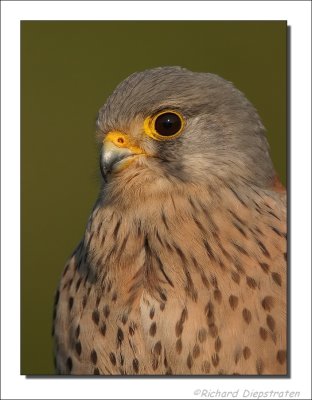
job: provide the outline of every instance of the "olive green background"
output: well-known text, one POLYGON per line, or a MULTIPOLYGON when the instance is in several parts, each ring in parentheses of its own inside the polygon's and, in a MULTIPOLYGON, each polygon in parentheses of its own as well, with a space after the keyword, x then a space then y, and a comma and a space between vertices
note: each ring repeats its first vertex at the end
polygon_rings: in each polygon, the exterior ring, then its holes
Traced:
POLYGON ((96 198, 100 181, 98 169, 98 149, 95 143, 95 122, 98 109, 119 82, 133 72, 156 66, 180 65, 195 71, 213 72, 231 81, 245 94, 258 110, 267 129, 274 163, 284 184, 286 179, 286 21, 247 22, 199 21, 158 22, 141 21, 22 21, 21 26, 21 186, 22 193, 21 220, 21 375, 53 374, 51 327, 53 296, 66 261, 83 234, 88 216, 96 198))

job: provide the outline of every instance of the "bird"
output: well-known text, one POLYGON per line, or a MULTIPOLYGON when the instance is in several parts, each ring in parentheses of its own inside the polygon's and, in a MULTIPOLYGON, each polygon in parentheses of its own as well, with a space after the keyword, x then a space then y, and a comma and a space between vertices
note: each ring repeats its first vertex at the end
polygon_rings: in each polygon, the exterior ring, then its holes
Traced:
POLYGON ((287 375, 287 199, 286 190, 279 179, 272 162, 265 128, 255 108, 242 92, 227 80, 213 73, 192 71, 179 66, 162 66, 133 73, 119 84, 99 111, 96 124, 96 139, 99 143, 100 169, 100 189, 82 239, 66 264, 55 295, 53 319, 54 358, 56 374, 72 375, 287 375))

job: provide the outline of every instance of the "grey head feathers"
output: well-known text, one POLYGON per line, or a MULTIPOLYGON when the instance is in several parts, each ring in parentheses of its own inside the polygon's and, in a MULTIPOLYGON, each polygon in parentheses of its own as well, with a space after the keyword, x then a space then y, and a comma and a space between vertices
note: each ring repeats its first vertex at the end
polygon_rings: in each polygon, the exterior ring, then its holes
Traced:
POLYGON ((104 134, 111 130, 120 130, 131 135, 130 129, 133 119, 142 123, 146 117, 164 109, 174 109, 182 113, 186 120, 186 124, 182 135, 175 139, 149 144, 154 139, 142 137, 142 143, 147 145, 154 146, 160 159, 166 161, 165 165, 171 175, 180 176, 189 181, 202 181, 212 176, 218 176, 224 179, 244 179, 260 186, 269 186, 273 180, 275 173, 269 153, 264 127, 256 110, 243 94, 230 82, 214 74, 193 72, 181 67, 160 67, 140 72, 134 73, 120 83, 99 112, 97 123, 98 137, 102 139, 104 134))

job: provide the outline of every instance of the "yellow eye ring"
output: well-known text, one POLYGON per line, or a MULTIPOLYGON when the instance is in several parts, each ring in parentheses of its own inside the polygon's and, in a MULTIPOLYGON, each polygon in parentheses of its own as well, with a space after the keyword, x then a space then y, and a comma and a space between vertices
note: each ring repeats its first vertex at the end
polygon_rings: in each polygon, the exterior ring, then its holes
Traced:
POLYGON ((178 137, 181 133, 185 125, 185 121, 182 115, 178 112, 174 110, 164 110, 154 115, 147 117, 144 121, 144 130, 146 134, 154 139, 162 141, 163 140, 169 140, 178 137))

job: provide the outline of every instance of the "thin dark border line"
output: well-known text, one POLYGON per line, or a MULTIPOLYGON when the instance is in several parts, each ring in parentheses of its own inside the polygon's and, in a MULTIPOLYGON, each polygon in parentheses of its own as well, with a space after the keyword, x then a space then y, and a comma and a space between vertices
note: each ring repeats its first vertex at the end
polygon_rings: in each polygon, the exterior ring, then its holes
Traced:
POLYGON ((286 208, 287 214, 287 259, 286 263, 287 269, 287 309, 286 307, 287 313, 286 317, 287 319, 287 377, 291 379, 291 339, 290 335, 291 331, 290 329, 291 325, 291 279, 290 279, 292 271, 291 264, 291 215, 291 173, 290 175, 291 167, 291 26, 287 26, 286 29, 286 98, 286 186, 287 204, 286 208))
MULTIPOLYGON (((72 20, 56 20, 58 19, 50 20, 41 19, 39 20, 25 19, 20 21, 20 23, 25 22, 29 22, 33 23, 37 22, 40 23, 44 22, 48 23, 49 22, 53 23, 57 22, 62 23, 66 23, 73 22, 71 23, 92 22, 98 22, 96 23, 105 22, 122 22, 120 23, 129 22, 140 22, 144 23, 146 22, 150 23, 154 22, 161 23, 159 22, 168 23, 179 22, 183 23, 190 22, 208 22, 212 23, 214 22, 218 23, 222 22, 227 23, 257 23, 255 22, 264 23, 283 22, 287 23, 289 21, 284 19, 260 20, 212 20, 208 19, 192 20, 188 19, 184 20, 180 19, 166 20, 160 20, 154 19, 156 20, 150 19, 152 20, 146 19, 142 20, 138 19, 129 19, 125 20, 119 19, 98 19, 94 20, 90 19, 90 20, 83 19, 79 20, 80 19, 72 20)), ((63 1, 61 0, 52 0, 55 1, 63 1)), ((169 1, 167 0, 159 0, 162 1, 169 1)), ((283 1, 281 0, 274 0, 277 1, 283 1)), ((100 0, 94 0, 97 1, 102 1, 100 0)), ((241 0, 244 1, 249 1, 247 0, 241 0)), ((84 1, 86 0, 79 0, 84 1)), ((116 0, 121 1, 123 0, 116 0)), ((177 1, 179 0, 172 0, 177 1)), ((183 0, 188 1, 190 0, 183 0)), ((205 0, 198 0, 203 1, 205 0)), ((15 1, 21 1, 17 0, 15 1)))
MULTIPOLYGON (((290 130, 290 120, 291 122, 290 108, 291 46, 291 26, 287 25, 287 20, 198 20, 174 20, 170 21, 160 20, 82 20, 20 20, 20 44, 22 43, 22 35, 21 24, 24 22, 117 22, 206 22, 258 22, 282 22, 286 23, 286 115, 286 169, 287 213, 287 288, 287 374, 283 375, 211 375, 120 375, 102 375, 98 376, 90 375, 68 375, 46 374, 20 374, 20 376, 25 376, 26 379, 119 379, 186 379, 235 379, 233 380, 242 379, 291 379, 290 369, 291 350, 290 331, 290 300, 291 296, 290 285, 290 205, 291 201, 290 184, 290 166, 291 162, 290 155, 290 143, 291 139, 290 130)), ((22 189, 20 191, 20 224, 22 219, 22 189)), ((22 118, 20 118, 20 141, 22 149, 22 118)), ((20 179, 22 176, 22 152, 20 152, 20 179)), ((21 277, 20 288, 22 294, 22 270, 20 263, 20 273, 21 277)), ((22 109, 21 83, 20 85, 20 111, 22 109)), ((22 313, 20 313, 20 334, 22 327, 22 313)), ((20 352, 20 370, 22 365, 22 352, 20 352)), ((22 46, 20 45, 20 67, 22 63, 21 50, 22 46)), ((20 228, 20 245, 22 241, 22 231, 20 228)), ((20 337, 20 348, 22 348, 22 334, 20 337)), ((22 77, 22 68, 20 68, 20 82, 22 77)), ((22 295, 20 297, 20 311, 22 304, 22 295)), ((19 185, 21 189, 22 178, 19 185)))

